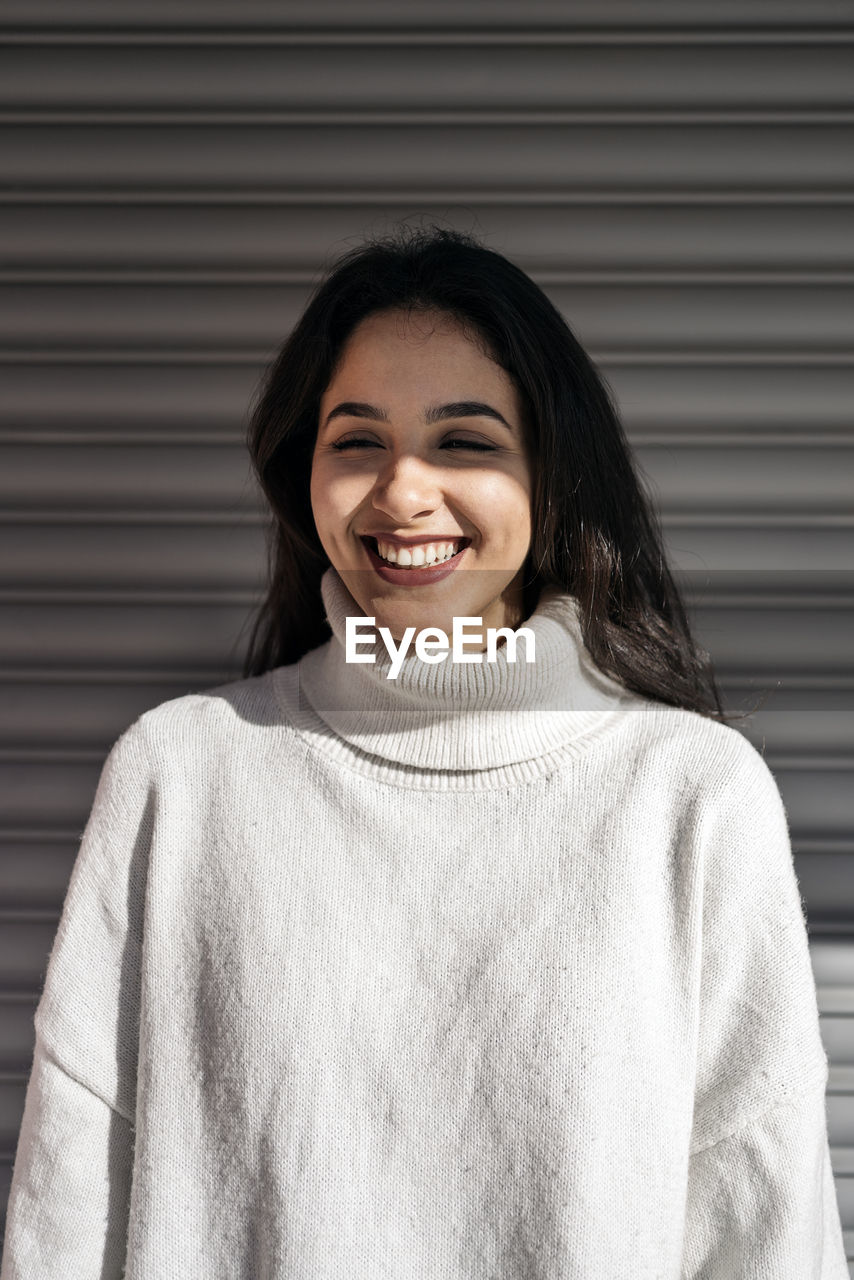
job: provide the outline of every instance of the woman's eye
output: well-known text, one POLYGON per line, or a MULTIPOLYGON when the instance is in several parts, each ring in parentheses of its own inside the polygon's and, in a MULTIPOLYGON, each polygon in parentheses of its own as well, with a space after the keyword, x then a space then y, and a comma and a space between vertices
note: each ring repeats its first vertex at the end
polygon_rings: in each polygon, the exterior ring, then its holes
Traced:
POLYGON ((465 449, 477 451, 495 451, 495 446, 482 442, 455 438, 444 442, 443 447, 454 450, 459 449, 465 449))
POLYGON ((377 442, 367 438, 348 438, 333 443, 332 448, 339 451, 355 447, 368 446, 373 446, 377 442))

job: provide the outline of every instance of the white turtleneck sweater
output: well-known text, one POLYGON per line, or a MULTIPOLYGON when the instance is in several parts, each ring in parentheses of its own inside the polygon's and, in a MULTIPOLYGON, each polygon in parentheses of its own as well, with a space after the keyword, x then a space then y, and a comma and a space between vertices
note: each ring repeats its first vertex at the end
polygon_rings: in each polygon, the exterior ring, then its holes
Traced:
POLYGON ((334 637, 294 665, 172 700, 142 714, 109 751, 76 862, 35 1019, 36 1043, 13 1179, 1 1280, 602 1280, 848 1280, 824 1110, 827 1073, 802 907, 780 795, 765 762, 738 732, 701 716, 631 696, 597 672, 582 645, 575 601, 552 592, 527 622, 536 635, 536 663, 426 664, 412 654, 394 681, 379 642, 374 665, 345 663, 345 618, 362 612, 332 569, 321 586, 334 637))

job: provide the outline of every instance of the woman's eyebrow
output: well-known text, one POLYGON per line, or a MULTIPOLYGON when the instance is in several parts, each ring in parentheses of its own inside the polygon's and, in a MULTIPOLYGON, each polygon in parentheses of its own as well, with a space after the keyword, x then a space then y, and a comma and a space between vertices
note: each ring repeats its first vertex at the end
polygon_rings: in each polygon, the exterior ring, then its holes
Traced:
POLYGON ((330 411, 325 420, 324 426, 328 425, 334 418, 342 416, 365 418, 386 422, 390 421, 388 414, 383 410, 363 402, 341 402, 330 411))
POLYGON ((492 418, 504 426, 512 433, 513 429, 500 412, 486 403, 474 401, 462 401, 429 408, 426 414, 426 423, 431 424, 449 418, 482 417, 492 418))
MULTIPOLYGON (((429 425, 446 419, 472 417, 487 417, 497 421, 513 434, 513 429, 500 412, 484 402, 470 401, 462 401, 442 405, 432 406, 426 411, 425 420, 429 425)), ((324 426, 328 425, 334 418, 344 416, 373 419, 377 421, 390 422, 389 414, 382 409, 364 402, 341 402, 330 411, 325 420, 324 426)))

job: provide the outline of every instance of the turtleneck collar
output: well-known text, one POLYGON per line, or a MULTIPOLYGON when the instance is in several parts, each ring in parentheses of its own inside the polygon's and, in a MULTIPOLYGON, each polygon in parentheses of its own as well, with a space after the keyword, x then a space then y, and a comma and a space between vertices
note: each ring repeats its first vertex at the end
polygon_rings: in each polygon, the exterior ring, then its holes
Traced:
POLYGON ((454 662, 450 655, 442 662, 424 663, 411 648, 395 679, 388 678, 392 660, 380 638, 358 650, 375 657, 374 663, 348 663, 345 659, 346 618, 365 616, 335 569, 329 567, 321 580, 321 594, 333 637, 305 655, 295 667, 301 713, 313 712, 337 738, 380 762, 434 771, 488 770, 530 762, 594 735, 635 697, 598 670, 583 645, 577 600, 553 588, 544 592, 533 614, 522 624, 535 634, 535 662, 525 662, 525 641, 520 639, 515 664, 508 661, 506 644, 498 648, 495 662, 454 662))

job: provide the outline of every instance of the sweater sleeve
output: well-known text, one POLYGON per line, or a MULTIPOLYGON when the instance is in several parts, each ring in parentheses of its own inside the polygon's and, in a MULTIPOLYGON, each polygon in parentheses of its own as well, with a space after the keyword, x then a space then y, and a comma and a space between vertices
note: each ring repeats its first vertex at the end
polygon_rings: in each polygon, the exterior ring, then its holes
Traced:
POLYGON ((155 792, 139 720, 114 745, 103 766, 93 804, 70 879, 35 1018, 35 1046, 12 1177, 0 1280, 118 1280, 124 1267, 133 1159, 139 1015, 139 984, 146 874, 153 822, 155 792))
POLYGON ((830 1159, 825 1106, 828 1065, 822 1041, 803 905, 794 869, 786 815, 777 785, 762 757, 742 738, 722 776, 703 823, 703 890, 702 949, 694 1113, 687 1190, 682 1280, 849 1280, 830 1159))
POLYGON ((42 1043, 37 1041, 27 1093, 14 1173, 2 1267, 2 1280, 43 1280, 66 1277, 119 1280, 124 1264, 133 1151, 132 1123, 68 1074, 49 1056, 42 1043))
POLYGON ((849 1280, 826 1130, 824 1087, 813 1088, 803 1097, 778 1104, 726 1137, 692 1154, 690 1164, 682 1280, 849 1280))

